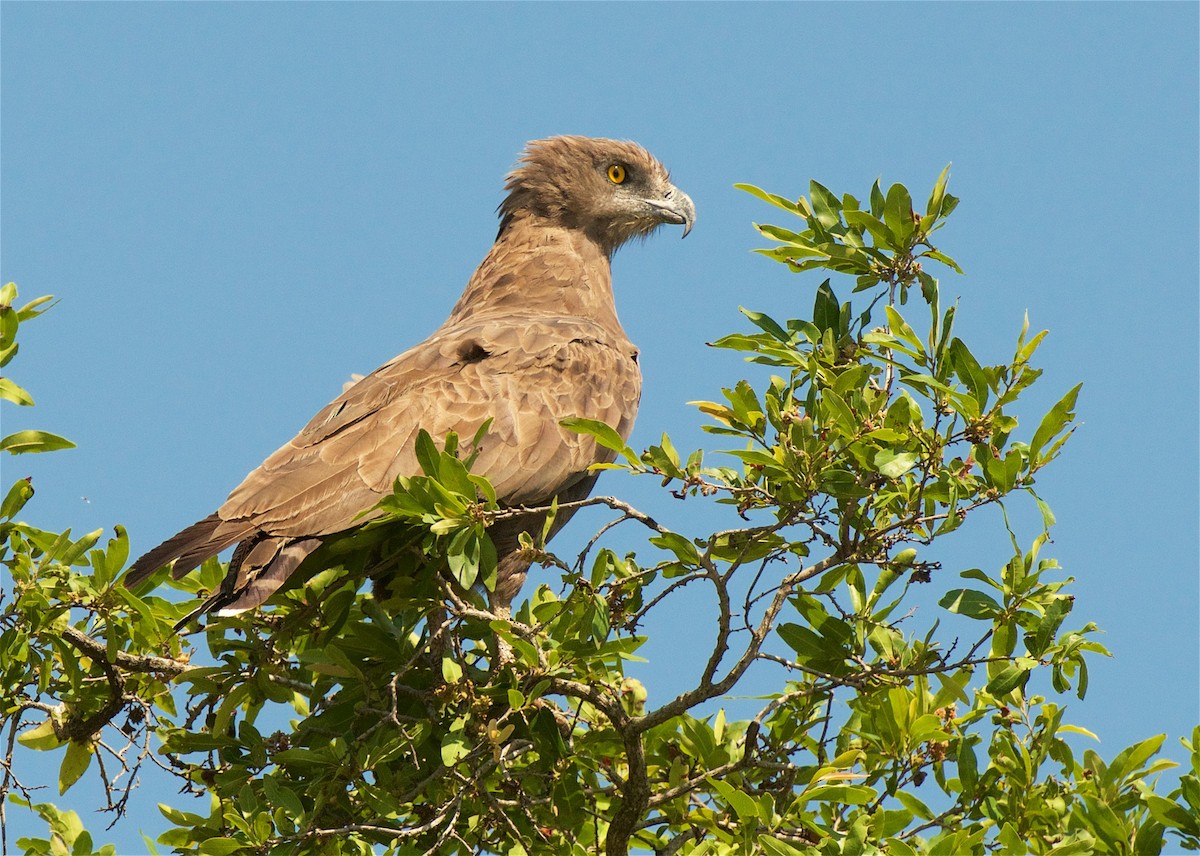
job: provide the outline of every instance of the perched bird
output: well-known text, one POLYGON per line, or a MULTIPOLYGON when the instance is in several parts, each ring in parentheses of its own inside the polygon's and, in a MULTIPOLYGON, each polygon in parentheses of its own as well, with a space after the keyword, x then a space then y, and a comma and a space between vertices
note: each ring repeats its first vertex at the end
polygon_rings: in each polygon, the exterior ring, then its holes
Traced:
MULTIPOLYGON (((667 170, 643 148, 630 142, 561 135, 529 143, 507 180, 497 240, 469 281, 446 322, 426 340, 349 385, 290 441, 250 473, 218 510, 137 559, 125 577, 132 588, 172 561, 176 579, 226 548, 237 543, 224 584, 193 613, 235 614, 261 605, 327 537, 363 524, 361 515, 392 490, 397 477, 421 474, 413 446, 420 428, 439 440, 451 431, 469 439, 490 418, 473 471, 489 478, 502 505, 534 507, 585 499, 597 478, 588 466, 614 457, 591 438, 563 428, 559 420, 577 416, 604 421, 628 439, 642 388, 637 351, 618 321, 611 284, 610 257, 627 240, 648 235, 663 223, 683 225, 685 237, 696 219, 692 199, 671 184, 667 170)), ((499 556, 492 608, 506 614, 523 583, 530 564, 519 552, 520 533, 540 534, 546 516, 530 513, 499 521, 489 531, 499 556)), ((561 510, 555 520, 556 530, 571 515, 561 510)))

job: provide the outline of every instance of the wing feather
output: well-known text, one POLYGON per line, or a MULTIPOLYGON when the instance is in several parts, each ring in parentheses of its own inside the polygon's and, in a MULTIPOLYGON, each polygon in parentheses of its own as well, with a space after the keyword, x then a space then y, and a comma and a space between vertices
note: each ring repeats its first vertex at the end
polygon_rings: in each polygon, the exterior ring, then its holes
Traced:
POLYGON ((219 517, 273 535, 297 537, 332 534, 354 525, 357 516, 390 490, 397 476, 420 474, 413 447, 417 432, 423 428, 439 441, 451 430, 469 439, 489 417, 492 421, 475 469, 490 478, 502 500, 512 504, 545 501, 583 478, 590 464, 609 456, 589 438, 563 429, 558 421, 569 416, 584 416, 613 424, 627 438, 640 389, 640 378, 630 345, 593 322, 575 319, 517 323, 503 317, 447 328, 354 384, 323 410, 291 441, 250 474, 218 511, 219 517), (619 389, 619 396, 601 393, 610 388, 619 389))

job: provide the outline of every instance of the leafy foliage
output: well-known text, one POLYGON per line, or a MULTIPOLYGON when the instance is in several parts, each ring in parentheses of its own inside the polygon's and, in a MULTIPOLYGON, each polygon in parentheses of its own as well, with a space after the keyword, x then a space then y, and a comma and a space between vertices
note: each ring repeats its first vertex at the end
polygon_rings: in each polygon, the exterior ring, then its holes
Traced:
MULTIPOLYGON (((1191 736, 1192 769, 1166 797, 1155 790, 1162 735, 1137 743, 1106 763, 1090 749, 1079 756, 1069 740, 1088 731, 1064 721, 1065 707, 1042 694, 1087 693, 1087 656, 1105 653, 1092 624, 1073 625, 1069 578, 1043 553, 1054 518, 1035 485, 1071 436, 1078 385, 1027 430, 1016 405, 1041 372, 1031 363, 1044 334, 1020 327, 1009 362, 990 365, 953 334, 956 306, 944 307, 927 263, 962 270, 929 240, 957 205, 942 172, 921 215, 904 186, 872 187, 867 205, 816 184, 799 201, 743 186, 797 221, 756 227, 776 244, 762 253, 798 271, 848 273, 866 302, 840 301, 829 278, 816 287, 812 317, 782 321, 743 309, 754 329, 715 342, 777 372, 758 388, 744 380, 696 406, 729 449, 714 467, 700 450, 682 457, 668 437, 641 453, 627 447, 610 427, 578 418, 566 423, 619 453, 610 468, 659 479, 674 501, 717 504, 731 524, 717 532, 679 532, 612 496, 576 503, 609 507, 617 516, 570 562, 529 541, 529 556, 561 571, 563 587, 539 586, 511 619, 489 612, 482 592, 494 582, 495 556, 486 527, 509 514, 452 437, 418 441, 424 475, 400 480, 380 519, 326 543, 267 611, 210 621, 193 664, 193 642, 170 632, 189 605, 118 584, 129 554, 125 532, 57 535, 15 520, 33 489, 19 481, 4 499, 0 537, 13 588, 0 594, 4 734, 9 748, 0 788, 19 805, 33 805, 14 762, 14 747, 61 754, 60 794, 90 772, 99 776, 118 816, 145 763, 155 765, 210 801, 207 815, 161 805, 167 825, 157 844, 193 853, 562 853, 893 854, 1158 852, 1168 845, 1200 849, 1200 728, 1191 736), (625 670, 665 612, 690 587, 710 597, 712 640, 680 695, 661 704, 625 670), (1042 528, 1025 541, 1011 528, 1012 555, 946 581, 933 546, 981 507, 1029 500, 1040 512, 1042 528), (757 663, 778 678, 752 717, 731 722, 721 706, 757 663), (646 530, 646 549, 620 556, 602 538, 618 522, 646 530), (930 623, 917 629, 912 611, 926 585, 939 591, 930 623)), ((52 838, 17 842, 29 853, 92 852, 91 838, 73 813, 37 803, 52 838)), ((192 598, 215 589, 225 570, 213 560, 172 586, 192 598)), ((4 354, 15 353, 15 326, 34 305, 4 314, 4 354)), ((28 394, 7 384, 4 398, 27 405, 28 394)))
MULTIPOLYGON (((17 355, 19 348, 16 338, 20 324, 37 317, 48 309, 52 298, 47 296, 36 299, 18 309, 12 306, 18 295, 15 283, 9 283, 0 288, 0 368, 7 366, 17 355)), ((0 450, 15 454, 72 448, 74 444, 57 435, 35 430, 25 430, 0 438, 0 450)), ((21 406, 33 406, 34 400, 27 391, 6 377, 0 377, 0 398, 21 406)))

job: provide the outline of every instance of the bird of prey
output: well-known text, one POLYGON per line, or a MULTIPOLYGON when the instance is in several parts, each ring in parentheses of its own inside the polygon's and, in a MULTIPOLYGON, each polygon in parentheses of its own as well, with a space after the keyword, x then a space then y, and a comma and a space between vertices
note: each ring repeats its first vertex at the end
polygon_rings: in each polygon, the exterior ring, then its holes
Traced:
MULTIPOLYGON (((391 491, 397 477, 421 474, 413 445, 421 428, 438 440, 451 431, 470 438, 490 419, 473 471, 490 479, 501 505, 534 507, 586 498, 597 478, 591 464, 612 460, 614 453, 559 425, 562 418, 583 417, 608 423, 626 440, 632 429, 642 387, 637 351, 618 321, 611 284, 610 258, 627 240, 648 235, 662 224, 682 224, 685 237, 696 219, 693 201, 671 183, 667 170, 645 149, 631 142, 563 135, 529 143, 507 179, 498 236, 443 325, 427 339, 349 386, 291 440, 250 473, 218 510, 135 560, 124 581, 133 587, 170 562, 176 579, 236 543, 224 583, 193 614, 233 615, 261 605, 327 537, 362 525, 366 512, 391 491)), ((523 583, 530 564, 519 551, 520 533, 540 534, 546 515, 530 513, 498 521, 489 530, 499 557, 492 608, 505 615, 523 583)), ((570 516, 564 509, 555 518, 555 530, 570 516)))

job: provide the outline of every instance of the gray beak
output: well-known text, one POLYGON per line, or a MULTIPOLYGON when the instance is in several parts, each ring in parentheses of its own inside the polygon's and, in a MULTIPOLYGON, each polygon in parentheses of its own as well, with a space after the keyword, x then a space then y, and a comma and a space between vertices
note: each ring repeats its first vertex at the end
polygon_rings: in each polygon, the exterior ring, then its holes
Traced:
POLYGON ((663 222, 684 226, 683 237, 687 236, 695 222, 696 214, 694 204, 688 195, 672 185, 669 185, 660 200, 650 202, 657 211, 663 222))

